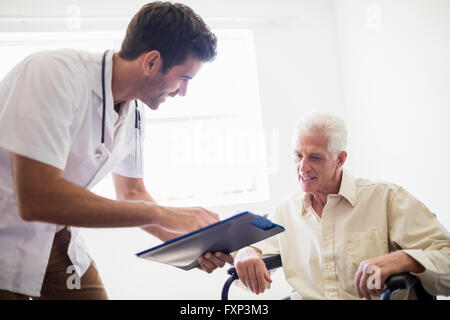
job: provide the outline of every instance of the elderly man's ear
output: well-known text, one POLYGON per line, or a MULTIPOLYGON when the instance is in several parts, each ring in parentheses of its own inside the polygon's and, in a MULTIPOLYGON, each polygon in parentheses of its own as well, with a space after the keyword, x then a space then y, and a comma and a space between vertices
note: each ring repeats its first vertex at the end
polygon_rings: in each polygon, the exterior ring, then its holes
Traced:
POLYGON ((345 162, 347 157, 347 152, 345 151, 341 151, 338 155, 337 161, 338 167, 339 168, 341 168, 345 162))

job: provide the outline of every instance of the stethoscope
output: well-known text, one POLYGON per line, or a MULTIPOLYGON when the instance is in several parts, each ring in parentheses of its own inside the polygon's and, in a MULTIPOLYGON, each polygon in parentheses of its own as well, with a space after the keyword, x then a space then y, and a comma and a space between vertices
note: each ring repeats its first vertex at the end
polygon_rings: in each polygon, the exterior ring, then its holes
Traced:
MULTIPOLYGON (((105 69, 106 57, 108 50, 104 52, 102 59, 102 75, 101 79, 102 83, 102 123, 101 140, 101 144, 95 151, 95 156, 97 160, 104 163, 108 160, 110 156, 110 152, 105 144, 105 123, 106 119, 105 78, 105 69)), ((139 178, 142 174, 142 164, 141 160, 142 154, 142 147, 141 124, 141 118, 137 100, 135 100, 135 164, 136 174, 139 178)))

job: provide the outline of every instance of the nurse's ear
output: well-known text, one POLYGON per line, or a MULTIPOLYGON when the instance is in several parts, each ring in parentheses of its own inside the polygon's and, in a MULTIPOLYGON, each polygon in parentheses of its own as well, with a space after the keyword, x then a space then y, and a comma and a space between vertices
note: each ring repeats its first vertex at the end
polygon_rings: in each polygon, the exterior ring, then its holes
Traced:
POLYGON ((162 67, 162 60, 160 52, 156 50, 152 50, 143 54, 141 65, 143 72, 145 76, 151 76, 155 75, 160 72, 160 71, 162 67))

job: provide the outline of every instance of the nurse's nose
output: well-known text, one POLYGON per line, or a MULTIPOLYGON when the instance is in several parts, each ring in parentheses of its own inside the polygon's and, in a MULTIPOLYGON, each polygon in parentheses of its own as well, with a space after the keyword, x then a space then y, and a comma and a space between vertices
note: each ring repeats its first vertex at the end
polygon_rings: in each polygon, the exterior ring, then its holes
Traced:
POLYGON ((187 81, 182 81, 181 85, 180 86, 177 91, 177 94, 180 96, 185 96, 187 92, 188 81, 186 80, 187 81))

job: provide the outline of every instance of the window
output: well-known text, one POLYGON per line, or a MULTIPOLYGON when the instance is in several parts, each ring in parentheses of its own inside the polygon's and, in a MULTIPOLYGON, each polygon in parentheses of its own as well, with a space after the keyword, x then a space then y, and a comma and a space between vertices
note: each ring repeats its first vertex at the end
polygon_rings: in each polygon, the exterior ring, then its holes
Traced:
MULTIPOLYGON (((161 105, 158 111, 146 110, 146 128, 144 144, 144 157, 145 161, 144 176, 149 191, 158 202, 168 205, 195 205, 210 206, 269 200, 266 155, 257 81, 256 65, 252 32, 248 30, 215 30, 219 39, 217 59, 212 63, 205 64, 203 68, 189 84, 187 96, 169 99, 161 105)), ((68 47, 100 52, 108 48, 118 48, 125 32, 83 32, 73 31, 71 32, 46 32, 0 33, 0 75, 1 79, 16 63, 35 51, 68 47)), ((93 191, 106 197, 115 198, 110 176, 98 184, 93 191)))
POLYGON ((216 31, 219 38, 218 56, 213 63, 205 64, 195 78, 190 82, 186 96, 167 100, 157 112, 146 112, 147 122, 144 159, 146 159, 145 178, 152 195, 162 203, 185 205, 221 205, 233 203, 268 200, 267 170, 262 125, 252 33, 246 30, 216 31))

